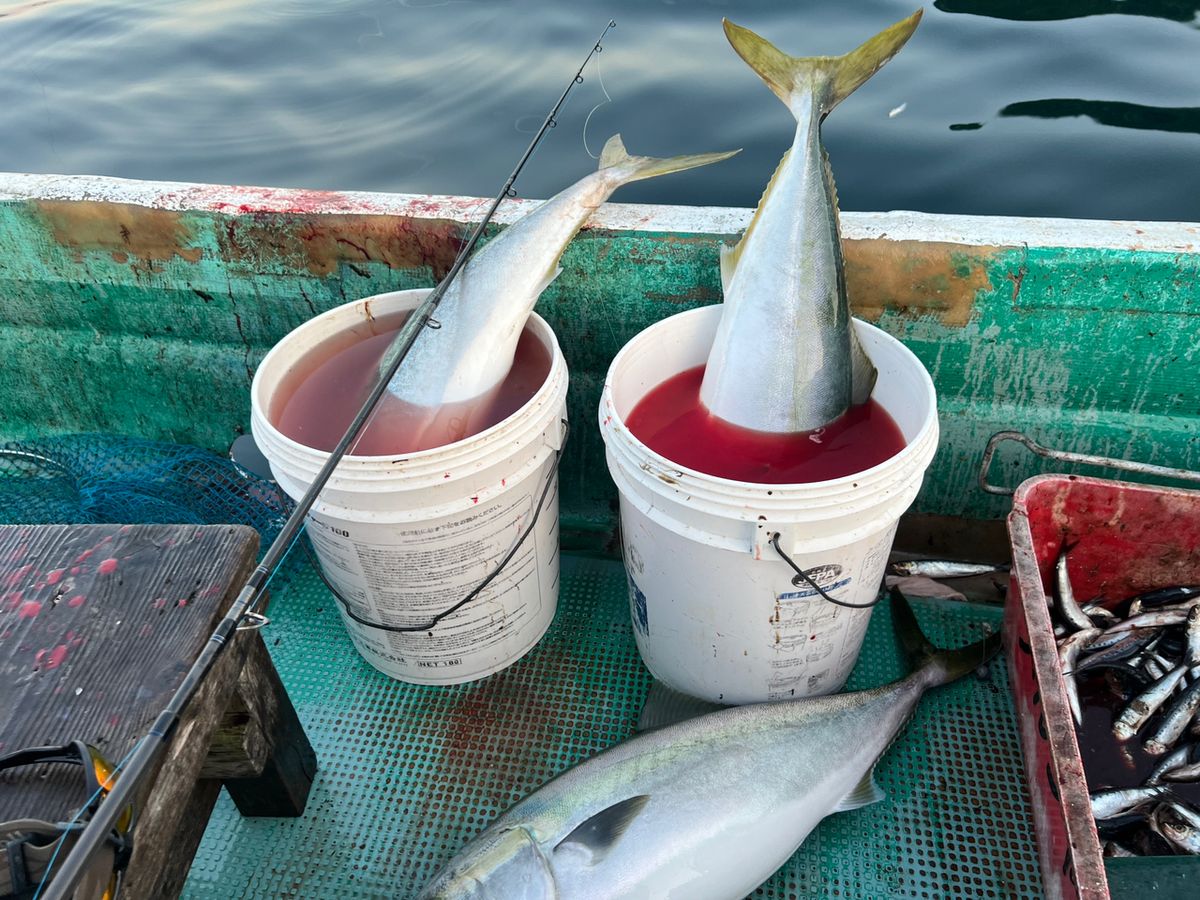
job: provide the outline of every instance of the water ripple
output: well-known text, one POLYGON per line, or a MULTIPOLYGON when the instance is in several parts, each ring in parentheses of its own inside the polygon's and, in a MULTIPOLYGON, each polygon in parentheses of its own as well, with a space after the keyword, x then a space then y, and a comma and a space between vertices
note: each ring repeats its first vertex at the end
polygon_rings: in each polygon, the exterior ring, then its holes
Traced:
MULTIPOLYGON (((840 53, 911 10, 912 0, 869 0, 856 4, 780 4, 772 0, 662 0, 468 2, 464 0, 23 0, 0 2, 0 166, 14 171, 104 173, 136 178, 489 195, 496 190, 610 15, 618 21, 601 59, 611 101, 594 111, 586 132, 593 149, 618 130, 632 153, 658 155, 745 147, 743 155, 717 166, 628 186, 616 200, 752 206, 792 135, 793 123, 786 110, 726 45, 719 23, 723 14, 766 34, 790 53, 840 53)), ((909 47, 829 117, 823 128, 844 208, 1197 220, 1200 168, 1193 163, 1200 32, 1176 24, 1195 21, 1198 3, 1166 0, 937 0, 909 47)), ((517 187, 524 196, 547 196, 596 166, 584 148, 584 120, 604 95, 590 67, 517 187)))

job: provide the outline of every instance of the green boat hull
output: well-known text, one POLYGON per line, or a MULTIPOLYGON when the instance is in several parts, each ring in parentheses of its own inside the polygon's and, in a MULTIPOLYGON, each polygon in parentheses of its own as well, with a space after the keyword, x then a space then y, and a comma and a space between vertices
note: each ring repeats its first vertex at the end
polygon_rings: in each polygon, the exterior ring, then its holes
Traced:
MULTIPOLYGON (((484 208, 480 200, 150 183, 84 177, 0 175, 0 387, 7 401, 0 439, 102 430, 195 444, 223 452, 249 427, 249 384, 259 360, 284 334, 318 312, 374 293, 435 284, 484 208)), ((924 362, 938 387, 942 440, 913 512, 958 518, 999 519, 1009 504, 975 485, 983 448, 992 432, 1018 428, 1051 447, 1200 469, 1200 380, 1197 376, 1200 249, 1194 224, 1116 223, 846 213, 843 222, 848 284, 856 314, 903 340, 924 362)), ((717 252, 748 222, 748 210, 609 205, 572 243, 562 260, 563 273, 538 302, 538 310, 557 331, 571 370, 569 410, 575 426, 562 463, 563 542, 568 549, 605 550, 615 529, 615 490, 607 474, 594 417, 605 372, 616 350, 648 324, 682 310, 721 301, 717 252)), ((1013 486, 1047 465, 1015 448, 1000 456, 993 478, 1013 486)), ((515 201, 500 217, 501 228, 532 201, 515 201)))

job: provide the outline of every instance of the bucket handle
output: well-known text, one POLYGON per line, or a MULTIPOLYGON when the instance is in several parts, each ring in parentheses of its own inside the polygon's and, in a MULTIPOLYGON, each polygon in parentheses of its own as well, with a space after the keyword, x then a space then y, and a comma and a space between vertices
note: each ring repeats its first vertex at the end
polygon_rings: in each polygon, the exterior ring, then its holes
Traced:
POLYGON ((1200 472, 1114 458, 1056 450, 1040 445, 1022 432, 1009 430, 995 433, 989 440, 984 453, 978 478, 979 487, 987 493, 1008 496, 1014 494, 1016 488, 1007 488, 992 484, 988 480, 989 470, 998 445, 1006 441, 1013 441, 1021 444, 1040 457, 1063 462, 1110 468, 1168 479, 1200 482, 1200 472))
POLYGON ((556 472, 569 431, 569 423, 564 417, 561 421, 562 427, 562 436, 536 507, 527 526, 496 568, 463 598, 425 623, 418 625, 393 625, 371 621, 361 617, 355 612, 347 600, 328 579, 308 544, 304 545, 318 576, 342 607, 347 616, 360 625, 374 629, 394 633, 413 633, 430 631, 439 623, 479 596, 495 578, 500 575, 534 529, 543 508, 556 472))
POLYGON ((769 542, 778 554, 796 573, 792 580, 792 585, 797 586, 806 583, 828 602, 843 607, 853 609, 870 609, 879 603, 883 596, 882 588, 875 599, 866 603, 852 603, 834 598, 829 594, 814 580, 805 571, 800 568, 782 548, 779 543, 781 534, 777 531, 772 534, 769 542))

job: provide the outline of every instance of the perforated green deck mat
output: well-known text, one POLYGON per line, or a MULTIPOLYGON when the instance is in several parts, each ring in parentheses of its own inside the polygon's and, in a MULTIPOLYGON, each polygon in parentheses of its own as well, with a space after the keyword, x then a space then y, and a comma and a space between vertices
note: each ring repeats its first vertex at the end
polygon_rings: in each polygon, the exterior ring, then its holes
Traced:
MULTIPOLYGON (((629 621, 624 571, 617 562, 567 557, 562 562, 561 596, 555 622, 539 645, 514 666, 477 683, 452 687, 421 687, 390 680, 361 660, 346 636, 331 598, 300 554, 275 578, 267 643, 319 757, 319 771, 304 815, 297 819, 243 819, 223 792, 194 863, 183 895, 190 898, 299 897, 327 898, 412 897, 440 865, 503 810, 562 770, 631 734, 651 679, 639 660, 629 621)), ((1042 892, 1016 727, 1002 660, 995 662, 986 678, 971 677, 927 695, 910 725, 881 761, 876 777, 889 796, 881 803, 825 819, 788 863, 752 896, 767 898, 849 898, 1040 897, 1042 892)), ((950 602, 914 600, 914 608, 930 638, 947 646, 966 643, 999 626, 999 610, 950 602)), ((849 689, 867 688, 902 675, 885 603, 875 613, 849 689)))

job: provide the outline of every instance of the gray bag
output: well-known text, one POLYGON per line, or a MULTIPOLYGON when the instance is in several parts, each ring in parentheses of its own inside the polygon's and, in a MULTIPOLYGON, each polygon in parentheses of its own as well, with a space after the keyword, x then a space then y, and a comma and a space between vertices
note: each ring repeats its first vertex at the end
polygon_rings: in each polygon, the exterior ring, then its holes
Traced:
MULTIPOLYGON (((82 824, 68 826, 35 819, 24 819, 0 823, 0 845, 5 857, 0 863, 0 899, 5 900, 31 900, 38 890, 53 858, 59 868, 83 829, 82 824)), ((114 835, 93 858, 72 897, 76 900, 114 900, 119 886, 121 866, 118 857, 123 855, 125 841, 114 835)))

